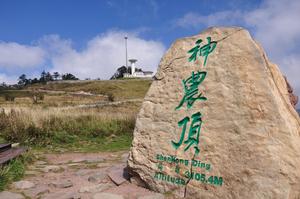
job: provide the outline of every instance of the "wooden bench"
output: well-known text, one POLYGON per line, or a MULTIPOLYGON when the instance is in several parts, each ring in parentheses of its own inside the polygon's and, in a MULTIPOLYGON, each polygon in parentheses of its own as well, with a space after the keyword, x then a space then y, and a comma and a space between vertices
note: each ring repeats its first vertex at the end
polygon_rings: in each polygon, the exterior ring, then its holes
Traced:
POLYGON ((0 144, 0 165, 1 165, 15 158, 20 155, 26 151, 26 148, 20 147, 14 148, 13 149, 11 144, 0 144))

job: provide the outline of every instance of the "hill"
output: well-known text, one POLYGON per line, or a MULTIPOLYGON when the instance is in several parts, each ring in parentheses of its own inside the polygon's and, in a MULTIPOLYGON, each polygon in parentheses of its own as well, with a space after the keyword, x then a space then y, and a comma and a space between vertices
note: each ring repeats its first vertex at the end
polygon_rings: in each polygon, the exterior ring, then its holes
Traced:
POLYGON ((94 94, 98 94, 105 95, 112 94, 118 99, 124 99, 143 98, 152 82, 152 80, 146 79, 124 79, 120 80, 116 80, 82 81, 67 81, 51 82, 45 85, 41 84, 32 85, 25 88, 27 90, 31 90, 38 89, 52 91, 80 92, 81 91, 88 92, 94 94))

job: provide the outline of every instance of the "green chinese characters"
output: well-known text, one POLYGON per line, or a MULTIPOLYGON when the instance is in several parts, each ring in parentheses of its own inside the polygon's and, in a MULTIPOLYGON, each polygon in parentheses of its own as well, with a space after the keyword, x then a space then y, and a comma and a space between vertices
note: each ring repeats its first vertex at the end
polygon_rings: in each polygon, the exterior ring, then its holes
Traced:
MULTIPOLYGON (((205 184, 209 184, 217 186, 222 186, 224 178, 216 176, 207 176, 203 173, 198 173, 194 171, 183 171, 184 175, 188 180, 183 179, 179 177, 174 177, 163 173, 164 169, 162 162, 175 163, 174 170, 176 175, 180 175, 181 171, 183 165, 188 166, 189 164, 193 167, 204 169, 207 171, 211 171, 211 165, 194 159, 200 152, 199 145, 199 140, 203 121, 202 120, 202 115, 200 111, 196 111, 190 116, 185 116, 178 122, 178 126, 181 130, 180 138, 176 141, 172 140, 171 144, 174 149, 177 150, 183 145, 184 152, 193 149, 194 151, 194 157, 191 161, 177 158, 174 156, 164 156, 161 154, 157 154, 157 160, 161 161, 157 165, 158 172, 156 172, 154 177, 156 180, 160 180, 179 185, 185 185, 190 180, 195 180, 205 184)), ((175 107, 175 111, 177 111, 185 106, 187 110, 190 110, 196 102, 202 101, 206 101, 207 99, 199 89, 200 86, 204 81, 207 76, 207 71, 192 71, 191 75, 182 81, 183 90, 184 94, 177 107, 175 107)), ((204 57, 203 66, 206 66, 208 56, 213 52, 216 47, 217 43, 216 41, 211 41, 211 37, 207 37, 207 45, 202 45, 202 39, 197 40, 194 47, 187 52, 191 54, 188 60, 192 62, 196 61, 198 57, 204 57)))
POLYGON ((207 44, 202 46, 200 44, 202 43, 202 39, 200 39, 195 42, 196 46, 189 50, 188 53, 192 54, 191 55, 189 58, 189 61, 196 61, 198 55, 204 57, 204 67, 206 64, 208 55, 213 52, 213 51, 216 47, 217 43, 216 41, 211 41, 211 37, 207 37, 207 44))
MULTIPOLYGON (((180 138, 178 142, 171 141, 172 145, 176 150, 183 144, 185 144, 184 151, 185 153, 192 145, 195 151, 194 155, 198 155, 200 151, 199 146, 199 138, 201 130, 202 120, 202 116, 199 111, 194 113, 191 117, 187 116, 182 119, 178 122, 178 126, 182 128, 181 134, 180 138), (187 129, 187 124, 191 121, 191 125, 190 126, 188 135, 186 140, 184 140, 185 136, 185 133, 187 129)), ((195 101, 206 101, 207 99, 199 89, 200 84, 203 82, 207 75, 207 71, 197 71, 196 74, 193 70, 191 76, 186 79, 182 80, 184 95, 179 104, 174 110, 179 110, 186 102, 187 109, 191 109, 195 101)), ((201 47, 202 39, 200 39, 195 42, 196 46, 187 52, 193 54, 189 57, 189 61, 196 61, 197 56, 204 56, 204 67, 206 64, 208 55, 213 52, 216 47, 217 43, 216 41, 211 41, 211 37, 207 37, 207 44, 202 46, 201 47)))
MULTIPOLYGON (((185 145, 186 143, 186 148, 185 146, 184 151, 186 151, 193 145, 194 145, 195 153, 196 156, 199 152, 200 151, 198 146, 199 144, 199 139, 201 128, 202 123, 201 114, 202 113, 198 112, 192 115, 192 120, 189 131, 188 136, 188 137, 184 142, 185 145)), ((190 119, 189 117, 186 117, 177 123, 179 127, 183 126, 182 131, 179 142, 175 143, 177 142, 172 141, 172 144, 175 149, 177 149, 182 145, 185 135, 187 123, 188 123, 190 119)))
POLYGON ((207 73, 198 71, 196 74, 193 71, 191 76, 185 80, 182 80, 184 91, 185 94, 180 103, 176 108, 176 110, 180 109, 185 102, 187 103, 187 108, 190 109, 196 100, 207 100, 207 98, 203 96, 201 92, 199 94, 199 88, 198 90, 199 85, 203 82, 205 78, 207 73))

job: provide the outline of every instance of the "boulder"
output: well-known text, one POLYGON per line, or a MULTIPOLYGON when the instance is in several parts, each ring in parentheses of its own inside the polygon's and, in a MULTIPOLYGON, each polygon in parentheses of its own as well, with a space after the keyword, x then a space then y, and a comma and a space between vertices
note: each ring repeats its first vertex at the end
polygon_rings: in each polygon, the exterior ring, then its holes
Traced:
POLYGON ((166 192, 175 194, 177 198, 183 197, 207 199, 220 198, 226 199, 233 198, 253 199, 264 198, 292 199, 300 197, 300 124, 299 116, 290 102, 288 89, 284 78, 278 67, 269 61, 262 47, 252 38, 247 30, 237 27, 213 27, 195 36, 179 39, 173 44, 162 59, 154 80, 145 98, 140 111, 137 117, 133 140, 128 162, 128 166, 130 174, 141 179, 152 190, 162 193, 166 192))

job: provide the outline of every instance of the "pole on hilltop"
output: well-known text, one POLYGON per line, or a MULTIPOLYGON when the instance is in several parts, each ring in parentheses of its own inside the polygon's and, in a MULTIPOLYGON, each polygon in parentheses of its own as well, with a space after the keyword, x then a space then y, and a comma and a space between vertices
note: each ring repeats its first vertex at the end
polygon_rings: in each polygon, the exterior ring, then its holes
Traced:
POLYGON ((125 41, 125 46, 126 60, 126 68, 128 71, 128 62, 127 49, 127 41, 128 37, 126 36, 124 37, 125 41))

